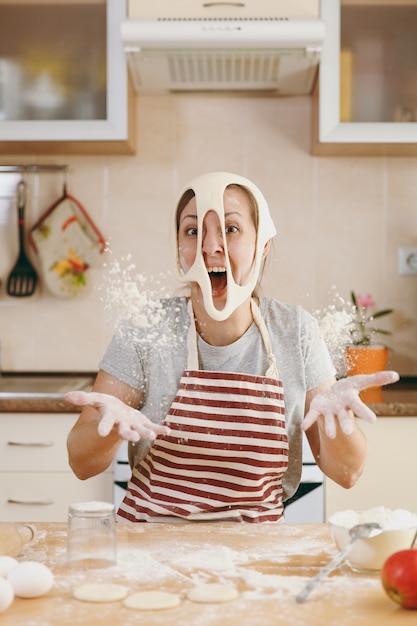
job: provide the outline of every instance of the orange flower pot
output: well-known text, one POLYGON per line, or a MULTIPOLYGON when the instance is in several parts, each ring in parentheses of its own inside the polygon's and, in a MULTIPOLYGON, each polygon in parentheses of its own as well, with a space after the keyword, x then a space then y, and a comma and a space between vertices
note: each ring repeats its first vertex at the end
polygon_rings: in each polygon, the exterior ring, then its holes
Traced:
MULTIPOLYGON (((388 348, 381 346, 347 346, 345 350, 346 370, 347 375, 350 376, 361 374, 370 374, 386 370, 388 361, 389 352, 388 348)), ((380 403, 384 402, 383 393, 383 388, 379 386, 377 387, 371 387, 360 392, 360 397, 364 403, 380 403)))

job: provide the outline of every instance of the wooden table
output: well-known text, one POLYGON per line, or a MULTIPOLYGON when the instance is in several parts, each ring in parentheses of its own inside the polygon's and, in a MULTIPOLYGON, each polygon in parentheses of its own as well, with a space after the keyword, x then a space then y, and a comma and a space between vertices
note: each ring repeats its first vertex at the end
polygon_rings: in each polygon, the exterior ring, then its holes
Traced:
POLYGON ((311 626, 378 625, 401 626, 416 623, 417 612, 401 609, 388 598, 382 588, 379 577, 355 574, 345 565, 318 585, 304 604, 296 605, 295 596, 304 585, 336 552, 327 525, 315 525, 212 523, 169 524, 145 523, 118 525, 118 564, 110 568, 85 571, 69 569, 66 565, 66 525, 54 523, 37 524, 38 532, 34 540, 25 546, 18 560, 38 560, 48 565, 55 574, 55 585, 47 595, 36 599, 16 599, 9 609, 0 616, 1 626, 70 626, 98 624, 102 626, 133 626, 139 624, 150 626, 221 626, 238 624, 242 626, 311 626), (124 607, 122 601, 99 604, 79 601, 72 597, 72 588, 85 582, 115 582, 128 586, 129 593, 157 589, 175 592, 181 596, 181 605, 175 608, 156 611, 136 611, 124 607), (193 586, 206 582, 221 582, 235 585, 240 593, 237 600, 219 604, 197 604, 188 600, 185 595, 193 586))

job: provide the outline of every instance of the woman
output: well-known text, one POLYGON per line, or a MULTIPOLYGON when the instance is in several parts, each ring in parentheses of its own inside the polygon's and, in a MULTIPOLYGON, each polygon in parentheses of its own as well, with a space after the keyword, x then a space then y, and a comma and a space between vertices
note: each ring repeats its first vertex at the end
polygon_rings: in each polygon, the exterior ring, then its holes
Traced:
POLYGON ((162 300, 157 332, 164 333, 169 327, 171 334, 162 351, 146 329, 133 328, 128 322, 115 334, 102 362, 92 393, 72 392, 66 396, 68 401, 85 406, 68 438, 69 462, 77 476, 83 480, 108 468, 124 438, 132 443, 132 475, 125 498, 119 510, 119 518, 134 521, 198 520, 283 521, 283 502, 297 490, 301 474, 302 429, 306 435, 319 468, 330 478, 345 487, 352 487, 363 470, 368 445, 351 412, 373 422, 376 416, 359 400, 359 389, 395 381, 398 376, 393 372, 335 382, 335 372, 315 321, 303 308, 256 296, 256 286, 275 230, 265 198, 251 181, 233 174, 215 171, 192 180, 181 195, 175 215, 178 277, 190 286, 189 297, 162 300))

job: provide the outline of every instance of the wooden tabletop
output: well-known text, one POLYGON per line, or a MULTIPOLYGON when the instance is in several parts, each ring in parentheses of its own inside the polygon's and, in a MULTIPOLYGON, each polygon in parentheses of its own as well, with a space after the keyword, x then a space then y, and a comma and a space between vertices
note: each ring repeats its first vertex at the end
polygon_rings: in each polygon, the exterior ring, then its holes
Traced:
POLYGON ((66 525, 58 523, 37 523, 37 537, 24 547, 19 560, 39 560, 52 568, 55 578, 53 589, 40 599, 17 599, 0 617, 1 626, 70 626, 98 624, 102 626, 133 626, 139 624, 150 626, 221 626, 238 624, 242 626, 327 626, 379 625, 400 626, 416 623, 417 612, 401 609, 388 598, 382 588, 378 575, 371 576, 354 573, 345 565, 318 585, 304 604, 296 604, 295 596, 312 576, 337 553, 326 525, 207 523, 162 524, 154 523, 118 524, 118 563, 114 567, 85 571, 69 569, 66 564, 66 525), (125 585, 131 593, 155 589, 173 592, 181 596, 181 604, 173 609, 138 611, 124 607, 122 601, 99 604, 76 600, 72 595, 74 587, 87 582, 114 582, 125 585), (220 604, 198 604, 186 599, 187 592, 195 586, 207 582, 232 583, 239 591, 239 597, 235 600, 220 604))

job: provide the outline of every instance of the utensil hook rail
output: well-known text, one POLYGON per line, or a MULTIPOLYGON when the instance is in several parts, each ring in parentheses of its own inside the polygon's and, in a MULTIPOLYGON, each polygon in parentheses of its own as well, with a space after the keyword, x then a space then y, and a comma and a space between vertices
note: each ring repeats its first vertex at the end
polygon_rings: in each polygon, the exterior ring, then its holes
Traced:
POLYGON ((68 168, 68 165, 52 164, 23 164, 21 165, 0 165, 0 173, 31 173, 54 172, 67 172, 68 168))

